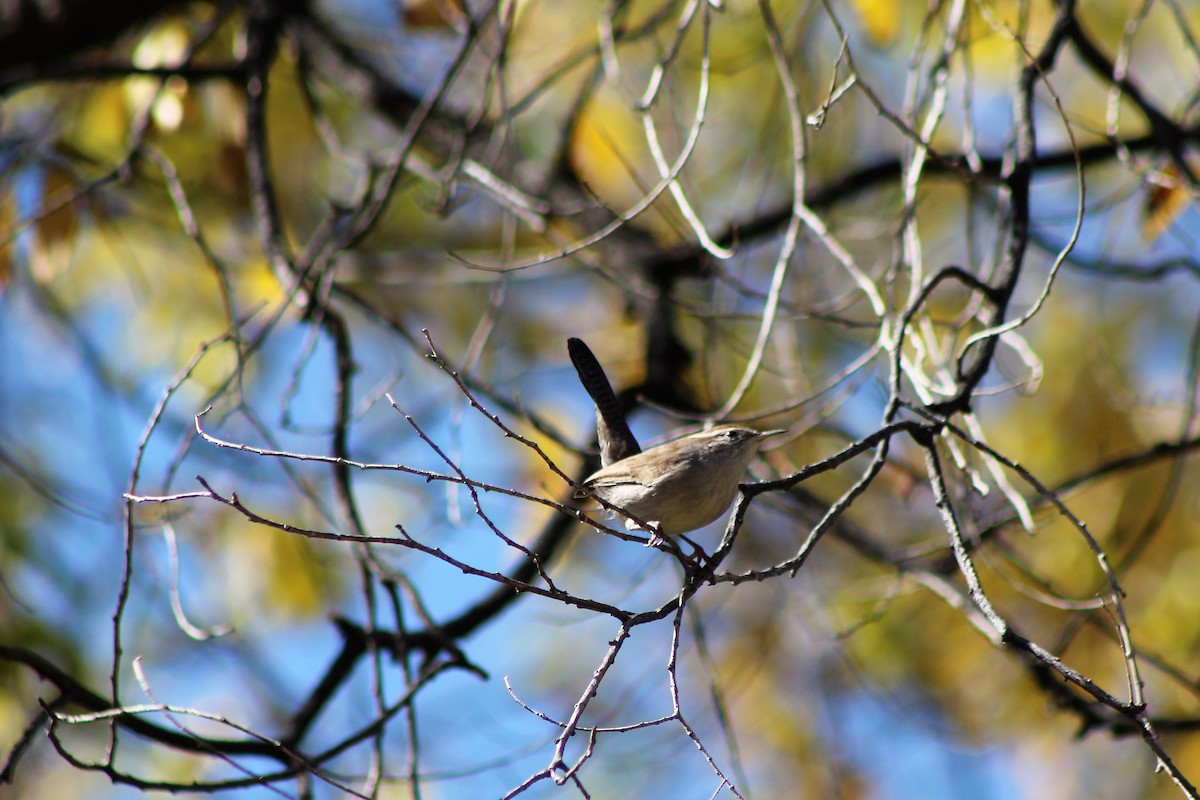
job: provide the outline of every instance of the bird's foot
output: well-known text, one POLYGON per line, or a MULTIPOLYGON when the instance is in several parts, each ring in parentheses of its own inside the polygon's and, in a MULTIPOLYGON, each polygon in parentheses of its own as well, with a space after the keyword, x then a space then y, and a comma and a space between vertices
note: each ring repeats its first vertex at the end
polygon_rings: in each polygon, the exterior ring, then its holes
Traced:
POLYGON ((657 522, 650 522, 649 527, 650 539, 642 546, 647 547, 660 547, 665 541, 662 531, 661 524, 657 522))

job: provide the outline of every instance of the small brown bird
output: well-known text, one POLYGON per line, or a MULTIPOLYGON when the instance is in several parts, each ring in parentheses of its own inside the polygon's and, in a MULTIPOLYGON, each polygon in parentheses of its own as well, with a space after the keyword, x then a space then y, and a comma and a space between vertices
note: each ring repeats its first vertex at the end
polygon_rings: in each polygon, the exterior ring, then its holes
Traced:
POLYGON ((627 513, 624 524, 627 530, 648 529, 652 536, 647 546, 659 544, 662 535, 678 535, 700 528, 718 518, 732 503, 744 472, 764 439, 787 431, 779 430, 760 431, 737 425, 721 425, 708 430, 686 436, 617 461, 595 472, 584 481, 576 497, 593 496, 627 513))

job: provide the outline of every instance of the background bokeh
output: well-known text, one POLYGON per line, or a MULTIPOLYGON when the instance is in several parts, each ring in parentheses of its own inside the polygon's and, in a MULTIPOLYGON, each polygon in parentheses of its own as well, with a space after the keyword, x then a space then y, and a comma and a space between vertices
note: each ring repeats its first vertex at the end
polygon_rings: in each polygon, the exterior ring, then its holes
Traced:
MULTIPOLYGON (((596 2, 427 0, 120 4, 68 0, 0 9, 0 394, 0 746, 7 757, 0 797, 128 797, 165 789, 181 796, 575 797, 1113 798, 1193 796, 1200 765, 1197 423, 1200 5, 1194 2, 596 2), (537 498, 570 504, 571 485, 593 468, 594 410, 566 355, 568 336, 588 342, 626 403, 644 446, 696 428, 720 408, 726 418, 790 430, 755 463, 747 480, 785 477, 856 445, 891 421, 933 409, 974 441, 938 433, 939 477, 907 434, 891 436, 886 463, 794 571, 758 574, 794 558, 820 516, 869 471, 872 449, 787 491, 755 496, 717 579, 619 642, 617 619, 577 598, 637 613, 665 608, 693 578, 671 555, 605 534, 537 498), (1008 626, 1117 701, 1106 705, 990 633, 935 504, 940 476, 986 596, 1008 626), (574 734, 565 749, 578 781, 551 780, 556 739, 599 668, 615 653, 580 722, 616 731, 574 734), (960 393, 967 337, 1009 320, 977 383, 960 393), (928 279, 951 264, 995 287, 1015 275, 1000 319, 978 286, 950 278, 916 302, 928 279), (1028 199, 1013 191, 1023 137, 1032 135, 1028 199), (545 570, 520 579, 562 595, 523 593, 500 581, 533 562, 545 570), (112 730, 114 703, 154 727, 112 730)), ((721 539, 724 519, 693 537, 710 553, 721 539)))

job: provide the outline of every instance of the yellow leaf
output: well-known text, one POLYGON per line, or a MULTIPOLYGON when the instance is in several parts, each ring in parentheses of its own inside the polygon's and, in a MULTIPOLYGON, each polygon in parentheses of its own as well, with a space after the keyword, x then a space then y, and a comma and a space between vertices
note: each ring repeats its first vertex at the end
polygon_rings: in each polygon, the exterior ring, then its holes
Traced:
POLYGON ((402 4, 405 22, 413 28, 444 28, 457 31, 462 25, 464 20, 464 13, 461 0, 408 0, 402 4))
POLYGON ((1176 168, 1170 166, 1161 174, 1161 180, 1147 186, 1142 230, 1144 239, 1151 242, 1157 239, 1170 228, 1192 201, 1192 192, 1181 179, 1176 168))
POLYGON ((46 169, 41 212, 33 228, 34 235, 30 253, 31 271, 36 280, 47 282, 54 279, 66 266, 79 225, 71 198, 76 191, 74 183, 68 175, 57 169, 46 169))
POLYGON ((870 41, 877 46, 886 47, 894 41, 899 29, 901 8, 902 4, 891 0, 852 0, 860 22, 870 41))
POLYGON ((67 146, 80 152, 100 163, 118 163, 128 152, 127 134, 131 108, 129 94, 124 85, 140 79, 129 78, 122 82, 103 84, 92 89, 83 96, 77 112, 67 116, 63 138, 67 146))
MULTIPOLYGON (((597 196, 617 213, 622 213, 637 204, 658 181, 658 173, 645 142, 642 124, 635 111, 611 92, 601 91, 583 111, 574 130, 570 148, 570 159, 577 173, 597 196)), ((673 213, 665 192, 647 213, 638 218, 638 224, 665 238, 674 238, 676 229, 665 215, 673 213)))
POLYGON ((601 93, 583 110, 573 133, 570 156, 577 172, 597 194, 608 201, 631 205, 641 193, 634 176, 641 173, 640 167, 645 155, 641 137, 641 128, 632 111, 605 93, 601 93))
POLYGON ((0 242, 0 295, 7 288, 12 272, 13 246, 13 239, 9 233, 15 220, 15 216, 11 194, 9 194, 0 199, 0 229, 3 233, 4 238, 0 242))

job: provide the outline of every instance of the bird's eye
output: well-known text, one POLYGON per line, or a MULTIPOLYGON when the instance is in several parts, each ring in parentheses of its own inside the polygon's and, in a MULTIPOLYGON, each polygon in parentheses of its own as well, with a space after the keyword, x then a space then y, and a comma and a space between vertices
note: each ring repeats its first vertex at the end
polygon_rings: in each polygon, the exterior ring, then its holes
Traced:
POLYGON ((729 440, 734 440, 738 439, 736 430, 729 430, 725 432, 725 438, 729 440))

